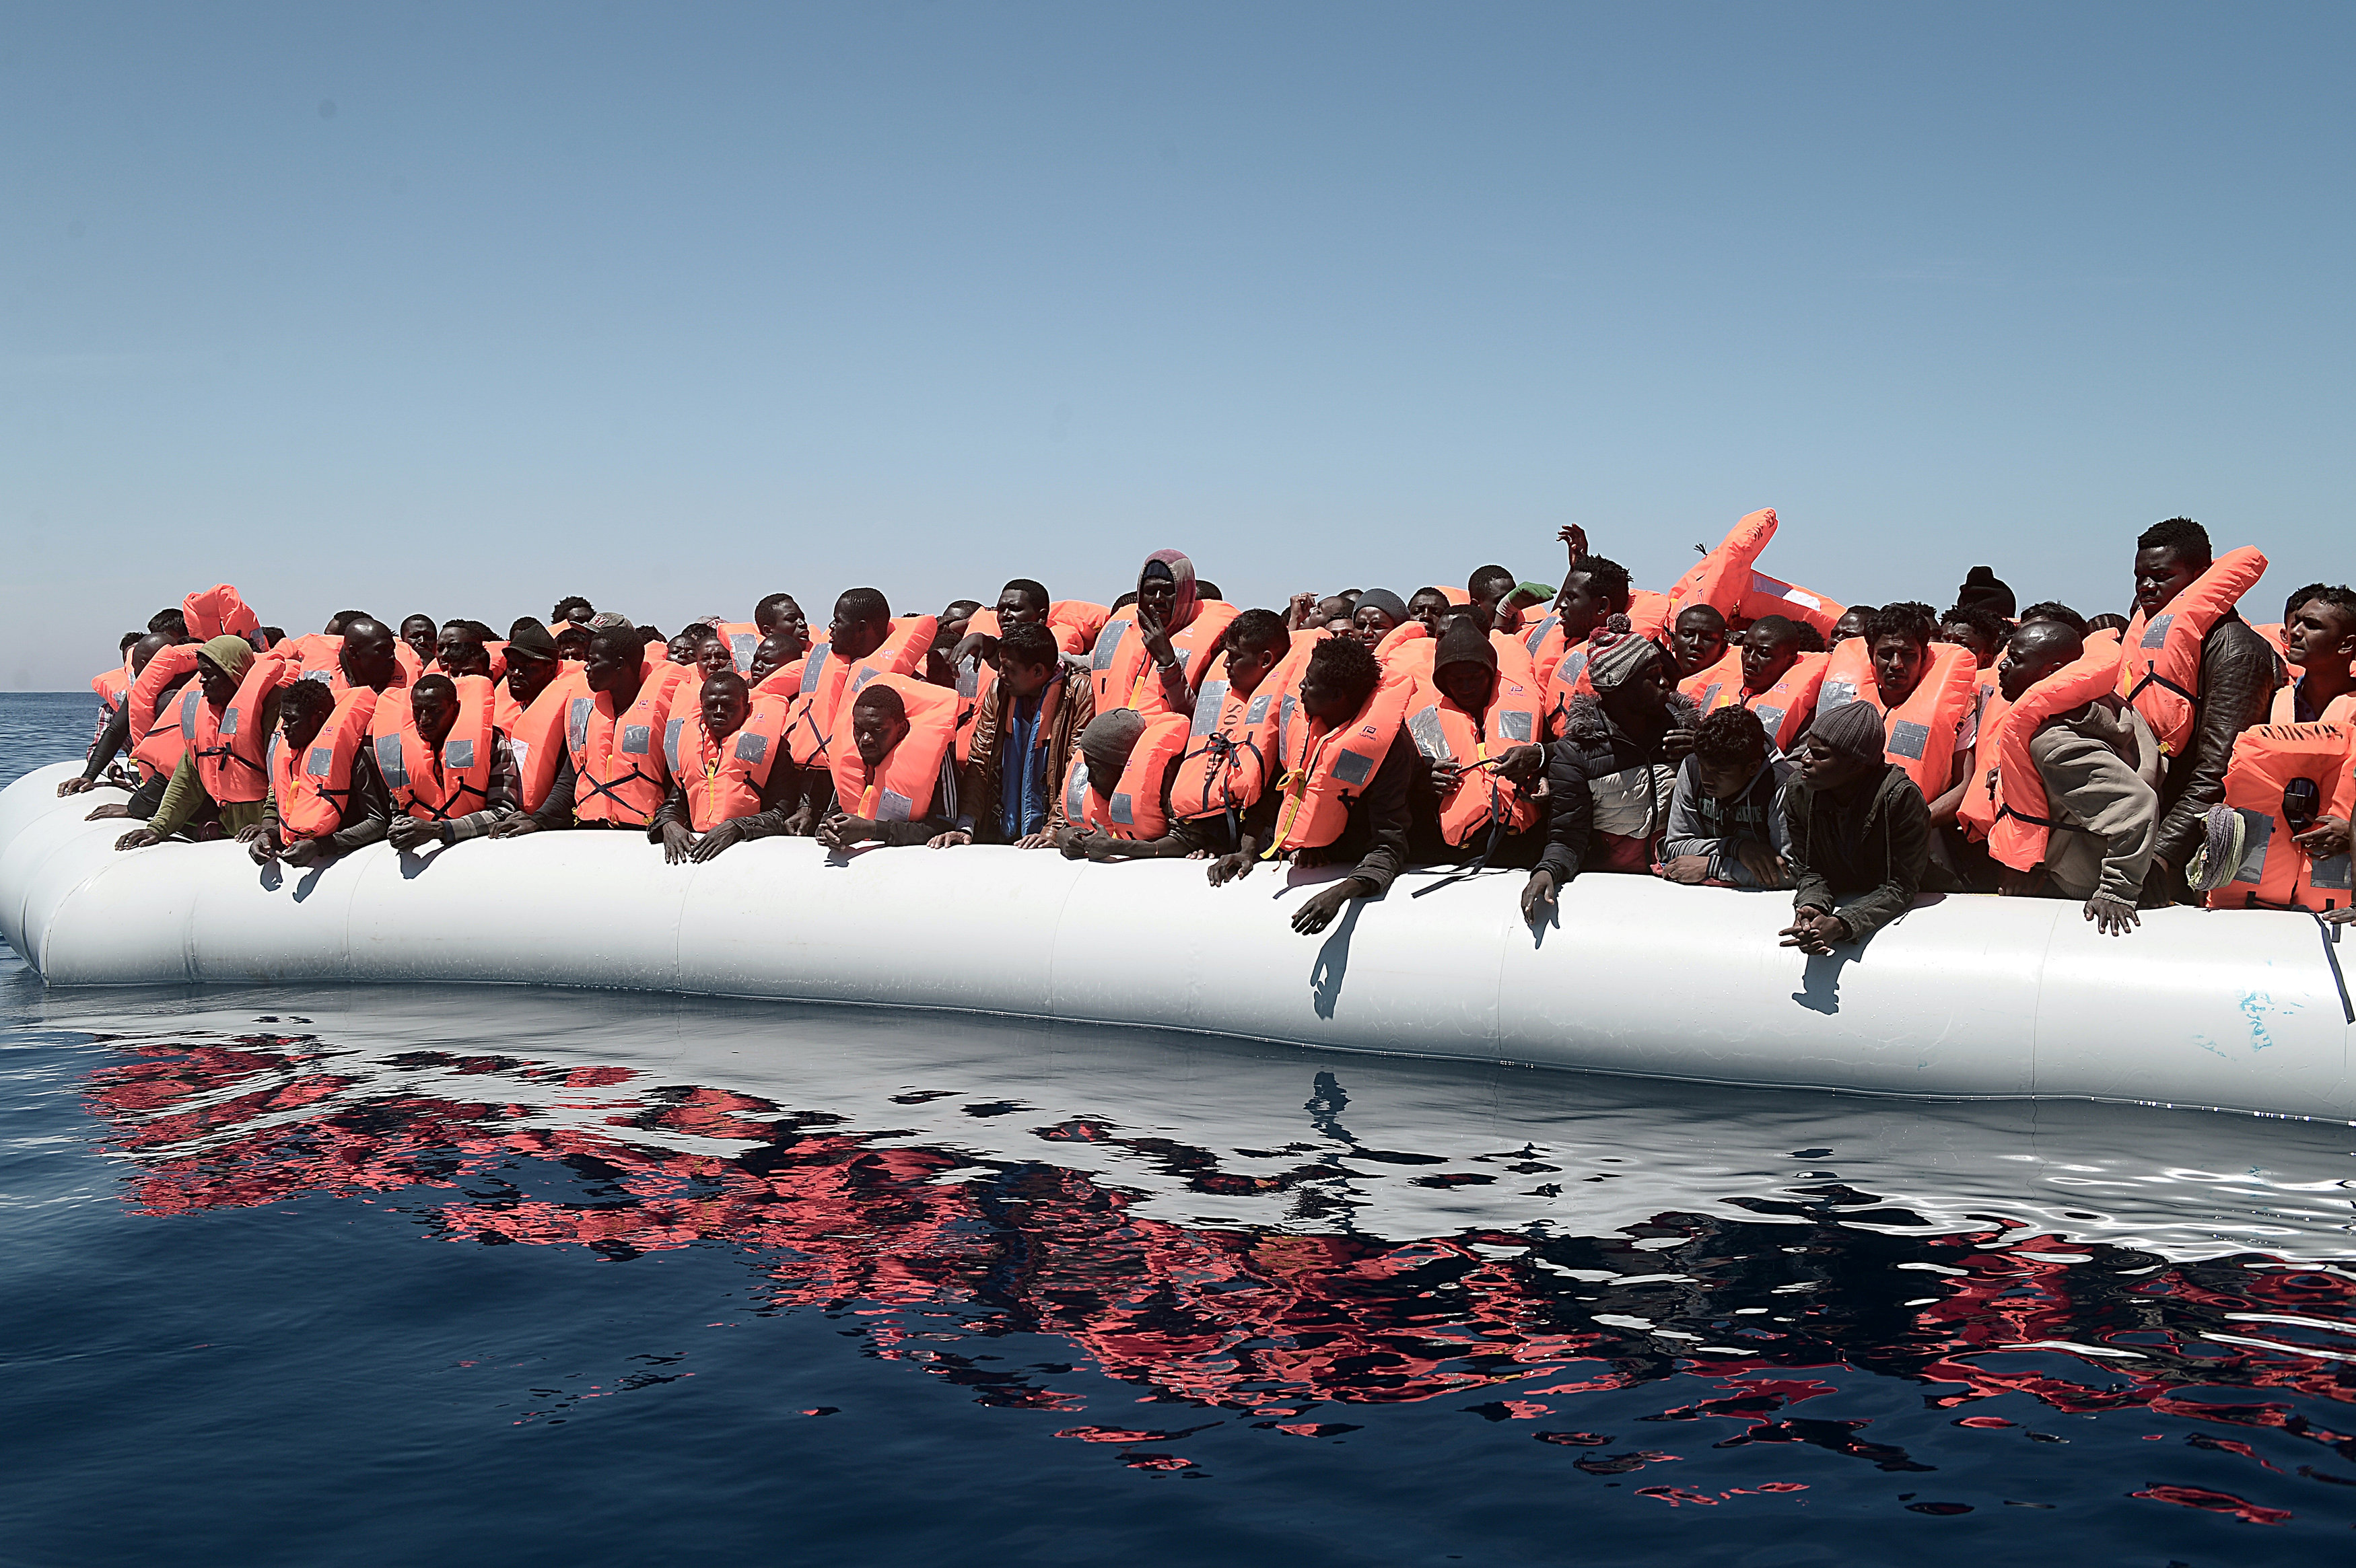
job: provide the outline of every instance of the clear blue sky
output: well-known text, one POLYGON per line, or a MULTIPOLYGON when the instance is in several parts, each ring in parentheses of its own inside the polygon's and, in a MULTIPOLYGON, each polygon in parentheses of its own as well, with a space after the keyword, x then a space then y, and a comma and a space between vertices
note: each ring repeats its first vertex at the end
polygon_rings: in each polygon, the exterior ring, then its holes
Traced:
POLYGON ((1059 594, 1110 600, 1149 548, 1180 546, 1237 602, 1278 603, 1290 589, 1457 581, 1487 559, 1554 581, 1563 521, 1661 587, 1746 509, 1776 505, 1784 531, 1762 564, 1844 600, 1948 599, 1970 563, 1990 561, 2022 594, 2124 609, 2134 533, 2179 511, 2276 560, 2250 606, 2271 620, 2290 586, 2353 576, 2342 517, 2351 494, 2351 9, 2344 6, 1402 6, 1353 5, 16 5, 0 35, 0 687, 78 687, 151 609, 221 578, 296 632, 343 605, 508 621, 573 591, 664 628, 787 588, 820 620, 841 587, 872 582, 911 609, 1035 574, 1059 594))

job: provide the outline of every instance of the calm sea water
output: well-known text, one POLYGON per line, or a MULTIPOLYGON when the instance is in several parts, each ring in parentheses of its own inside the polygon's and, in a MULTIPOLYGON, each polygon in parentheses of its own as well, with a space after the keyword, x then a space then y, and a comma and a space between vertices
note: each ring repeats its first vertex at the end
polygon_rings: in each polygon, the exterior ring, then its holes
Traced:
MULTIPOLYGON (((57 992, 6 955, 0 978, 0 1561, 11 1564, 921 1563, 2343 1563, 2356 1541, 2356 1136, 2347 1127, 2080 1104, 1920 1104, 1347 1057, 1186 1037, 851 1010, 507 989, 57 992)), ((0 696, 0 780, 80 749, 90 699, 0 696)))

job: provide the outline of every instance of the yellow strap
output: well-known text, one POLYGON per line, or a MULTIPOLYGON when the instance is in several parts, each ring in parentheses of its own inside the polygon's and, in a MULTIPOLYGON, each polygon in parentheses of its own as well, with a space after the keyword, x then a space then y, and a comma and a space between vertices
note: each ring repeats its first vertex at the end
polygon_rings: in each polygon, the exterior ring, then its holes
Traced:
POLYGON ((1329 731, 1315 741, 1302 767, 1285 773, 1280 786, 1289 798, 1289 803, 1274 829, 1269 848, 1262 852, 1260 859, 1271 859, 1284 846, 1287 835, 1298 818, 1301 808, 1305 802, 1306 785, 1325 746, 1333 739, 1333 732, 1329 731))

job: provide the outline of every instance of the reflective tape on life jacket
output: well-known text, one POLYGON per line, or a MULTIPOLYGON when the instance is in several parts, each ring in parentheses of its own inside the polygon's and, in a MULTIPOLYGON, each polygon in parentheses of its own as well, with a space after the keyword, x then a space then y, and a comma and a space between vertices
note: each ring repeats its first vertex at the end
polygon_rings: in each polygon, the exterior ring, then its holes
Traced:
POLYGON ((2127 627, 2117 689, 2150 723, 2163 752, 2175 756, 2190 737, 2200 690, 2201 654, 2209 632, 2258 581, 2267 567, 2266 558, 2257 549, 2244 546, 2219 558, 2150 622, 2139 609, 2127 627))
POLYGON ((2293 841, 2296 829, 2283 813, 2285 788, 2297 779, 2311 780, 2317 787, 2317 816, 2348 816, 2356 804, 2356 782, 2351 782, 2351 741, 2356 731, 2342 724, 2265 725, 2246 730, 2238 737, 2224 778, 2223 804, 2243 818, 2243 852, 2230 881, 2204 895, 2210 909, 2235 909, 2259 906, 2317 911, 2351 905, 2351 860, 2346 854, 2313 860, 2293 841))
POLYGON ((1741 645, 1732 645, 1719 660, 1678 683, 1677 691, 1694 702, 1700 715, 1705 716, 1719 707, 1731 705, 1741 701, 1743 677, 1741 645))
POLYGON ((270 758, 271 784, 283 842, 289 843, 321 837, 340 829, 355 791, 350 777, 355 759, 368 741, 377 693, 362 687, 341 695, 310 744, 296 757, 285 745, 283 732, 272 736, 270 758))
POLYGON ((1109 797, 1095 790, 1084 756, 1076 750, 1069 763, 1066 783, 1065 816, 1074 826, 1087 826, 1128 840, 1151 841, 1166 836, 1169 822, 1162 805, 1162 785, 1172 765, 1186 752, 1192 726, 1187 717, 1165 713, 1147 721, 1109 797))
POLYGON ((1543 685, 1542 715, 1544 734, 1548 741, 1560 737, 1569 704, 1579 696, 1593 694, 1593 687, 1585 675, 1592 648, 1587 641, 1564 648, 1543 685))
POLYGON ((566 752, 565 731, 572 700, 589 695, 578 667, 567 665, 526 706, 515 703, 505 684, 499 688, 502 699, 495 714, 495 724, 508 738, 518 775, 520 810, 534 813, 546 804, 566 752))
POLYGON ((643 686, 628 708, 617 715, 610 694, 594 694, 584 687, 573 688, 568 701, 565 742, 574 773, 574 806, 576 820, 647 827, 668 794, 669 773, 660 748, 667 694, 643 686))
POLYGON ((1956 736, 1977 708, 1977 665, 1968 648, 1935 641, 1927 645, 1928 666, 1912 694, 1893 710, 1883 704, 1865 638, 1853 638, 1840 644, 1829 654, 1817 699, 1817 711, 1827 711, 1850 700, 1869 701, 1884 716, 1886 760, 1909 773, 1928 803, 1952 786, 1956 736))
POLYGON ((1286 690, 1279 699, 1276 724, 1279 805, 1274 829, 1263 859, 1302 848, 1321 848, 1335 843, 1346 827, 1350 806, 1363 796, 1382 764, 1402 724, 1412 688, 1406 683, 1384 682, 1352 719, 1331 730, 1311 720, 1295 690, 1286 690))
POLYGON ((1982 731, 1977 758, 1994 762, 1995 783, 1991 790, 1987 784, 1989 769, 1979 767, 1979 782, 1966 791, 1965 805, 1981 814, 1972 797, 1986 791, 1994 803, 1987 832, 1988 850, 2001 864, 2027 872, 2047 860, 2051 832, 2055 827, 2041 774, 2031 757, 2030 741, 2046 721, 2077 710, 2113 691, 2117 674, 2117 646, 2090 645, 2083 657, 2033 684, 2018 702, 2004 706, 1982 731))
POLYGON ((264 701, 272 691, 298 676, 296 667, 267 655, 253 657, 230 702, 217 711, 202 696, 201 677, 183 689, 180 724, 204 792, 218 805, 259 803, 268 795, 269 779, 267 754, 271 733, 265 720, 264 701))
MULTIPOLYGON (((1270 671, 1248 698, 1233 692, 1228 678, 1225 654, 1213 665, 1199 692, 1187 741, 1171 783, 1171 810, 1183 821, 1239 813, 1256 803, 1265 788, 1273 750, 1276 699, 1281 689, 1270 671)), ((1074 773, 1083 772, 1076 759, 1074 773)))
POLYGON ((754 657, 764 636, 756 624, 749 623, 727 623, 715 629, 729 648, 737 671, 749 676, 754 657))
POLYGON ((853 743, 849 726, 857 690, 845 691, 841 739, 830 763, 841 811, 878 822, 913 822, 930 815, 944 761, 955 741, 957 699, 953 691, 906 675, 881 673, 863 664, 856 690, 879 685, 899 694, 909 726, 907 733, 885 756, 873 777, 853 743))
POLYGON ((908 676, 923 667, 938 626, 936 616, 895 617, 884 643, 861 661, 847 661, 835 655, 830 642, 817 645, 806 656, 787 733, 787 752, 797 765, 812 769, 830 766, 840 741, 847 745, 847 688, 861 667, 895 676, 908 676))
POLYGON ((1406 728, 1419 752, 1430 762, 1459 763, 1463 769, 1455 785, 1439 795, 1439 825, 1445 842, 1460 847, 1486 842, 1492 831, 1522 832, 1537 823, 1536 805, 1525 797, 1521 786, 1498 772, 1495 763, 1514 746, 1534 742, 1537 736, 1537 696, 1526 684, 1498 679, 1490 704, 1480 723, 1432 685, 1419 685, 1408 699, 1406 728))
MULTIPOLYGON (((1091 671, 1098 713, 1130 707, 1148 718, 1171 711, 1160 669, 1148 652, 1130 609, 1107 623, 1093 646, 1091 671)), ((1239 612, 1223 602, 1203 601, 1194 622, 1169 638, 1189 688, 1199 688, 1226 629, 1239 612)))
POLYGON ((448 821, 482 809, 487 804, 495 741, 493 687, 487 677, 454 677, 457 713, 438 753, 426 744, 415 724, 413 700, 381 703, 370 724, 377 769, 386 785, 393 812, 428 822, 448 821))
POLYGON ((1823 704, 1819 694, 1826 681, 1831 656, 1821 653, 1802 653, 1786 671, 1762 693, 1743 692, 1741 701, 1756 714, 1769 737, 1780 750, 1789 751, 1823 704))
POLYGON ((781 697, 766 697, 752 704, 740 729, 714 741, 698 709, 677 709, 667 726, 665 742, 668 763, 687 801, 691 825, 697 833, 709 832, 724 821, 756 815, 773 770, 784 752, 783 734, 789 719, 789 702, 781 697))

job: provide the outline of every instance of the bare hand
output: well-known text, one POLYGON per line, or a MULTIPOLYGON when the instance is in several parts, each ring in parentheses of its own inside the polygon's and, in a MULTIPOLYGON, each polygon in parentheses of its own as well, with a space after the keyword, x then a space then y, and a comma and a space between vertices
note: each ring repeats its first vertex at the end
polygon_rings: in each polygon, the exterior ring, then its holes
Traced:
POLYGON ((1681 763, 1692 752, 1695 737, 1695 730, 1679 725, 1665 731, 1663 737, 1663 754, 1671 763, 1681 763))
POLYGON ((937 849, 970 845, 973 840, 971 833, 963 830, 952 829, 927 839, 927 846, 937 849))
POLYGON ((1057 839, 1053 832, 1044 830, 1039 832, 1026 835, 1017 840, 1014 847, 1020 849, 1031 850, 1055 848, 1057 839))
POLYGON ((72 777, 59 783, 56 793, 59 798, 89 791, 94 787, 96 781, 91 778, 72 777))
POLYGON ((2139 926, 2139 917, 2131 904, 2099 895, 2089 899, 2083 908, 2083 918, 2095 923, 2099 933, 2114 936, 2126 934, 2129 930, 2139 926))
POLYGON ((523 836, 541 830, 542 825, 533 816, 520 812, 497 824, 488 834, 489 837, 504 839, 523 836))
MULTIPOLYGON (((268 865, 278 858, 282 848, 275 835, 264 829, 249 841, 249 853, 256 865, 268 865)), ((242 833, 240 841, 247 841, 242 833)))
POLYGON ((300 841, 286 848, 282 857, 287 864, 299 868, 307 868, 321 864, 330 858, 331 852, 327 840, 323 838, 312 838, 300 841))
POLYGON ((1495 763, 1495 770, 1505 777, 1523 784, 1537 778, 1543 773, 1547 758, 1545 746, 1535 743, 1524 743, 1515 746, 1502 754, 1495 763))
POLYGON ((1534 870, 1520 895, 1520 910, 1525 922, 1535 924, 1542 919, 1546 911, 1556 902, 1558 886, 1554 874, 1545 869, 1534 870))
POLYGON ((143 827, 123 834, 116 842, 115 848, 120 851, 151 847, 163 841, 152 829, 143 827))
POLYGON ((2348 819, 2327 816, 2318 819, 2311 828, 2294 837, 2293 842, 2311 859, 2320 859, 2349 853, 2351 840, 2351 825, 2348 819))
POLYGON ((1286 620, 1287 630, 1297 630, 1312 625, 1320 596, 1313 592, 1297 592, 1290 595, 1286 620))
POLYGON ((1793 924, 1779 932, 1781 946, 1796 948, 1811 955, 1829 955, 1834 944, 1852 940, 1849 929, 1839 917, 1819 911, 1805 909, 1799 912, 1793 924))
POLYGON ((1445 795, 1456 788, 1467 771, 1467 765, 1454 761, 1435 761, 1430 765, 1431 784, 1436 793, 1445 795))
POLYGON ((875 822, 838 811, 829 816, 819 827, 815 836, 819 843, 830 849, 843 850, 877 835, 875 822))
POLYGON ((1758 841, 1746 839, 1738 844, 1735 851, 1738 859, 1763 889, 1779 889, 1787 884, 1789 872, 1786 862, 1773 853, 1770 847, 1758 841))
POLYGON ((1697 885, 1710 880, 1711 862, 1708 857, 1700 855, 1681 855, 1671 859, 1655 868, 1656 874, 1670 881, 1686 885, 1697 885))
POLYGON ((85 817, 85 821, 97 821, 129 817, 132 814, 127 805, 123 803, 110 803, 94 807, 85 817))
POLYGON ((398 851, 408 852, 429 844, 441 843, 440 825, 412 816, 403 816, 395 818, 388 827, 387 839, 398 851))
POLYGON ((266 824, 255 823, 240 829, 235 836, 236 841, 242 844, 251 844, 261 838, 267 831, 266 824))
POLYGON ((673 821, 663 824, 661 836, 665 862, 669 864, 685 863, 697 845, 696 834, 684 824, 673 821))
POLYGON ((814 804, 806 804, 788 816, 784 826, 785 835, 792 837, 812 837, 817 817, 817 811, 814 804))
POLYGON ((1228 853, 1214 859, 1206 870, 1209 885, 1215 888, 1230 880, 1248 876, 1254 868, 1254 859, 1246 853, 1228 853))
POLYGON ((1300 934, 1313 934, 1323 930, 1351 899, 1370 895, 1374 890, 1371 884, 1357 877, 1351 877, 1321 891, 1305 901, 1290 921, 1293 930, 1300 934))
POLYGON ((953 666, 973 659, 982 663, 994 663, 997 656, 997 640, 981 632, 969 632, 959 640, 950 655, 950 661, 953 666))
MULTIPOLYGON (((698 864, 707 862, 744 837, 745 831, 740 819, 732 819, 724 821, 701 836, 688 853, 688 859, 698 864)), ((666 832, 666 848, 669 848, 668 827, 666 832)))
POLYGON ((1570 564, 1575 568, 1588 558, 1590 551, 1587 537, 1582 527, 1576 524, 1563 526, 1558 532, 1558 540, 1566 546, 1570 564))

